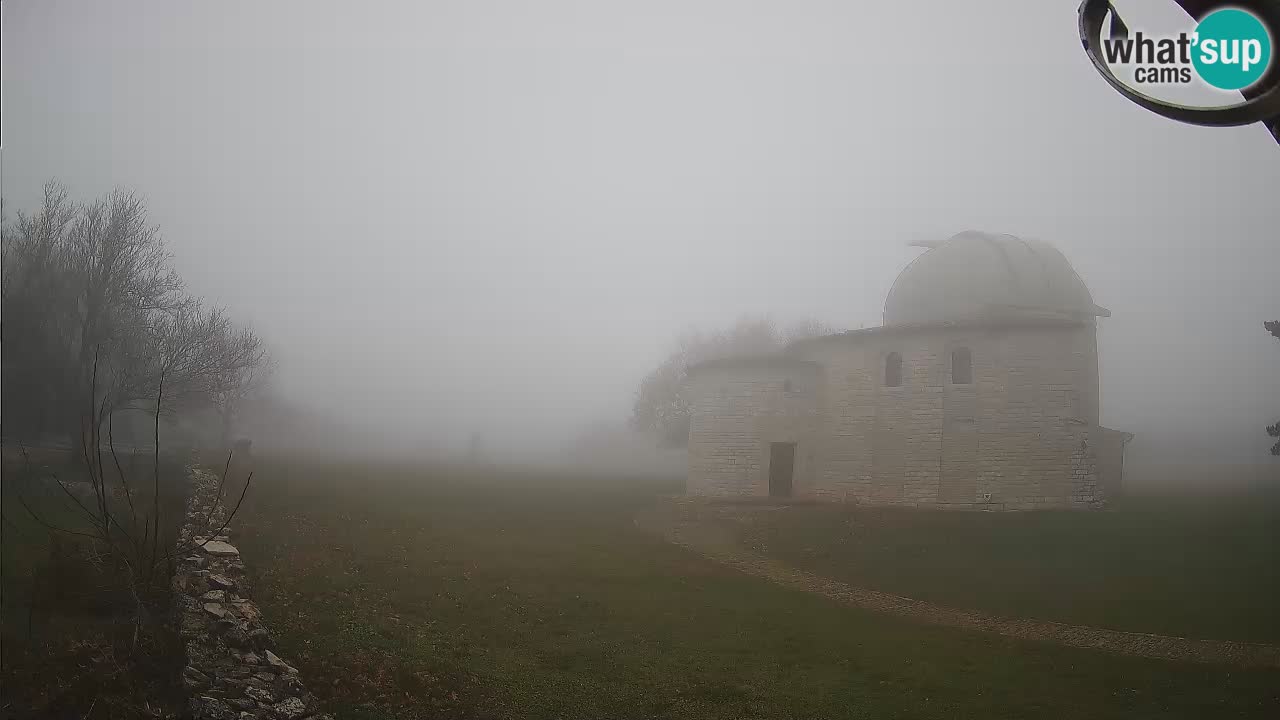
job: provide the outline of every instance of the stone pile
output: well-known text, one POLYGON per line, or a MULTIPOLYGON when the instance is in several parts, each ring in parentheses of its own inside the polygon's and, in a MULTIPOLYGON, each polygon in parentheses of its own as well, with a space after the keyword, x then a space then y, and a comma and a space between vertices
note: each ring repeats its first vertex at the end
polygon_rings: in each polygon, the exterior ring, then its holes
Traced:
POLYGON ((178 629, 185 646, 187 664, 182 673, 182 682, 188 693, 190 716, 195 720, 332 720, 331 716, 320 713, 317 698, 304 688, 297 670, 273 652, 274 643, 256 605, 248 597, 244 563, 227 535, 218 534, 229 510, 220 496, 219 478, 212 473, 195 467, 189 470, 192 494, 178 544, 179 555, 173 583, 178 629))

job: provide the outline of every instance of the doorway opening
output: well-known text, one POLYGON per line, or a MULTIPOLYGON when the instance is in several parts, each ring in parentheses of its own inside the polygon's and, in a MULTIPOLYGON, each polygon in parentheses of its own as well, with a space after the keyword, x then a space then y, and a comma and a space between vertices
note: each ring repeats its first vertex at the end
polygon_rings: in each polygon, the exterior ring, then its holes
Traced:
POLYGON ((793 492, 793 482, 796 442, 775 442, 770 444, 769 484, 769 496, 774 497, 791 497, 793 492))

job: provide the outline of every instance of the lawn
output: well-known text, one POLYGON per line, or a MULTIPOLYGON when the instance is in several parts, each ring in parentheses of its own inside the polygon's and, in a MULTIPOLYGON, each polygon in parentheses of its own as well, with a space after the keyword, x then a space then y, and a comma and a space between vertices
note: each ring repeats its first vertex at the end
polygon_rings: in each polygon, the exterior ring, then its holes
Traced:
POLYGON ((815 573, 854 584, 942 604, 1012 617, 1024 617, 1194 638, 1280 643, 1280 483, 1230 494, 1151 494, 1120 502, 1114 511, 1091 513, 1052 511, 1017 513, 958 513, 822 506, 794 506, 740 513, 746 521, 736 525, 742 546, 815 573))
POLYGON ((1186 717, 1276 717, 1280 712, 1280 673, 1149 661, 919 625, 850 609, 728 570, 635 529, 633 513, 679 485, 600 478, 565 478, 424 468, 260 458, 239 537, 259 601, 286 655, 295 658, 309 684, 344 718, 581 718, 1186 717))

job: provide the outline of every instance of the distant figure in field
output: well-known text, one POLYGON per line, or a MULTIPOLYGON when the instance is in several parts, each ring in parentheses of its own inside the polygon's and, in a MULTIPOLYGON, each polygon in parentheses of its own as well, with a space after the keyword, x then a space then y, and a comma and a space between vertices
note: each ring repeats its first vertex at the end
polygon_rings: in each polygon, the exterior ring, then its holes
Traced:
POLYGON ((468 461, 472 464, 479 464, 483 458, 483 437, 481 431, 474 431, 471 435, 469 444, 468 461))

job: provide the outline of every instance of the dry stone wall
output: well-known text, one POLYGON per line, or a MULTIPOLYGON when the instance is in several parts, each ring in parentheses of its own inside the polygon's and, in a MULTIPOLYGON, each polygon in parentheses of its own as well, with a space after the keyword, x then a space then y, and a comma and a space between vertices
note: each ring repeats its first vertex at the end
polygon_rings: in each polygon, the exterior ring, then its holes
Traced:
POLYGON ((228 510, 219 495, 219 477, 194 466, 189 469, 191 496, 178 544, 179 554, 173 585, 179 634, 184 642, 187 664, 182 673, 182 682, 189 695, 190 718, 197 720, 332 720, 331 716, 321 713, 317 698, 306 690, 296 669, 273 651, 274 643, 257 607, 249 597, 243 561, 227 535, 213 534, 223 526, 228 510))

